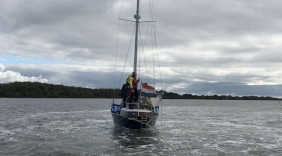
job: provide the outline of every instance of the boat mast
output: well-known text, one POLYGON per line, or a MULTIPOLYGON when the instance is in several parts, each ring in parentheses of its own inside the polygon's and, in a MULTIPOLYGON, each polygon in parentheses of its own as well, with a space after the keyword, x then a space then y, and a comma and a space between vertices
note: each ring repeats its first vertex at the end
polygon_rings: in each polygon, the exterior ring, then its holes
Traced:
POLYGON ((134 60, 134 72, 138 71, 137 70, 137 57, 138 41, 138 31, 139 27, 138 29, 139 24, 139 20, 141 17, 139 14, 139 0, 137 0, 137 10, 135 15, 134 16, 134 17, 136 20, 135 36, 135 45, 134 60))

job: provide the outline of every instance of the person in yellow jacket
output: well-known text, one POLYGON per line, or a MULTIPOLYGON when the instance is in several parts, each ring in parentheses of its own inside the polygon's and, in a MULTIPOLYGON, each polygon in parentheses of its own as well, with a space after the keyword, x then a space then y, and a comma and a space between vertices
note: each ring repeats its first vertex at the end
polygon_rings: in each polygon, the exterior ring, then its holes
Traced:
POLYGON ((135 72, 133 72, 132 75, 129 75, 126 81, 126 82, 129 86, 130 90, 129 88, 129 102, 137 102, 139 96, 137 88, 137 85, 140 80, 139 78, 138 80, 136 79, 137 73, 135 72))

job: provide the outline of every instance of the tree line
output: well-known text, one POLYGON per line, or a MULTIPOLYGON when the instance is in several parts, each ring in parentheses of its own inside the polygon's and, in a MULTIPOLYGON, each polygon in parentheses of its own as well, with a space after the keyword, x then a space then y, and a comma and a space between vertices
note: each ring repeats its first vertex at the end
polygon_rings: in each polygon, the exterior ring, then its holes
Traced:
POLYGON ((21 98, 107 98, 120 97, 118 96, 119 92, 119 89, 110 89, 104 88, 98 89, 94 89, 78 87, 67 86, 51 84, 35 82, 14 82, 12 83, 0 84, 0 97, 21 98))
POLYGON ((198 95, 186 94, 180 95, 176 93, 170 92, 164 92, 164 98, 171 99, 206 99, 223 100, 281 100, 281 99, 268 96, 240 96, 222 95, 198 95))
MULTIPOLYGON (((35 82, 14 82, 10 83, 6 83, 0 84, 0 97, 17 98, 120 98, 120 89, 102 88, 95 89, 79 87, 67 86, 51 84, 35 82)), ((172 92, 159 91, 163 93, 163 98, 166 99, 205 99, 228 100, 281 100, 281 99, 268 96, 242 96, 220 95, 200 95, 184 94, 180 95, 172 92)))

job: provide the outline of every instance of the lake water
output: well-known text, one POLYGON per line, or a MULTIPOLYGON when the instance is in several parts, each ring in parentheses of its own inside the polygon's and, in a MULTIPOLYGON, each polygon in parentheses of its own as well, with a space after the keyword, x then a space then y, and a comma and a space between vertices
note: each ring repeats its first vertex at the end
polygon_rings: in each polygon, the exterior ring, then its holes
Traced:
POLYGON ((192 100, 163 100, 160 114, 162 114, 158 119, 155 130, 126 130, 114 127, 110 113, 110 109, 111 99, 16 99, 2 98, 0 101, 0 155, 7 156, 31 156, 43 155, 56 156, 68 156, 79 155, 83 156, 98 155, 149 155, 185 155, 230 156, 248 156, 252 155, 271 156, 282 155, 282 104, 277 101, 248 101, 192 100))

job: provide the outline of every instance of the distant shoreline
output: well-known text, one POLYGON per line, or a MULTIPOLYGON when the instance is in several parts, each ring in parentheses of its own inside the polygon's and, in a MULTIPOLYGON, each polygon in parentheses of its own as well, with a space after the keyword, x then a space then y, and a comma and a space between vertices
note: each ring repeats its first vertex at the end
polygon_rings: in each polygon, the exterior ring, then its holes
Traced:
MULTIPOLYGON (((14 82, 8 83, 0 84, 0 98, 120 98, 120 89, 103 88, 95 89, 68 86, 49 84, 45 83, 33 82, 14 82)), ((269 96, 242 96, 220 95, 200 95, 184 94, 180 95, 176 93, 163 91, 163 99, 186 99, 217 100, 273 100, 277 101, 282 99, 269 96)))

